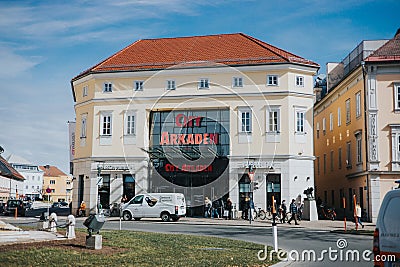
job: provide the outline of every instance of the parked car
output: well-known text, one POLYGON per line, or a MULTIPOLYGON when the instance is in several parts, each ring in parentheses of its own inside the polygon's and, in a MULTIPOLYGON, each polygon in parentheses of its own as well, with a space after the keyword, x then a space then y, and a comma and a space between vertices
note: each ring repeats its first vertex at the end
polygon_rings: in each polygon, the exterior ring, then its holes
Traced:
POLYGON ((70 213, 69 204, 66 202, 54 202, 51 206, 47 207, 43 206, 43 205, 37 208, 33 206, 35 208, 27 209, 26 208, 25 216, 29 217, 42 216, 43 213, 45 213, 49 212, 49 214, 54 213, 56 213, 58 217, 59 216, 68 216, 70 213))
POLYGON ((399 188, 387 192, 382 202, 379 212, 375 232, 374 230, 373 248, 375 263, 374 261, 374 266, 381 266, 400 267, 400 180, 395 182, 399 184, 399 188), (396 257, 394 259, 389 257, 396 257))
POLYGON ((21 216, 25 216, 25 205, 23 201, 18 199, 14 199, 12 200, 8 200, 5 207, 4 212, 5 215, 13 215, 15 214, 15 210, 17 210, 17 215, 21 216))
POLYGON ((140 220, 142 218, 161 218, 161 220, 166 222, 170 220, 177 221, 182 217, 186 215, 186 204, 184 195, 180 193, 148 193, 144 194, 139 194, 134 197, 127 203, 122 206, 122 216, 124 220, 131 220, 132 218, 136 220, 140 220))

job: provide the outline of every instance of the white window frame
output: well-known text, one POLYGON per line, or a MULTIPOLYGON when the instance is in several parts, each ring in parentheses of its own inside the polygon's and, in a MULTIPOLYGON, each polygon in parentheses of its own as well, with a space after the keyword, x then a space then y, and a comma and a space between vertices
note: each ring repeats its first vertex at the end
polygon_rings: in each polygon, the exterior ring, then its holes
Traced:
POLYGON ((81 129, 80 138, 86 138, 87 136, 87 114, 82 114, 81 117, 81 129))
POLYGON ((395 83, 394 86, 394 109, 396 112, 400 112, 400 83, 395 83))
POLYGON ((111 93, 113 90, 113 84, 110 82, 105 82, 103 85, 103 93, 111 93))
POLYGON ((391 143, 392 153, 391 158, 392 164, 398 164, 394 167, 396 167, 396 170, 400 170, 400 124, 396 124, 394 125, 390 125, 391 131, 392 140, 391 143))
POLYGON ((235 88, 242 88, 243 86, 243 78, 241 77, 233 77, 232 80, 232 87, 235 88))
POLYGON ((330 131, 333 131, 333 124, 334 126, 333 117, 333 113, 330 113, 329 117, 330 121, 330 131))
POLYGON ((134 89, 134 91, 143 91, 144 85, 144 81, 142 80, 135 80, 133 85, 134 89))
POLYGON ((252 110, 249 108, 240 108, 239 111, 238 121, 239 129, 239 133, 251 133, 252 131, 252 110))
POLYGON ((322 129, 324 136, 326 133, 326 120, 325 116, 322 120, 322 129))
POLYGON ((113 122, 112 116, 112 112, 110 111, 104 111, 106 112, 101 112, 100 119, 100 136, 106 136, 104 137, 111 136, 112 136, 112 120, 113 122), (105 128, 105 124, 108 124, 107 128, 106 126, 105 128))
POLYGON ((280 124, 281 126, 280 119, 281 115, 280 114, 280 107, 269 107, 271 108, 267 109, 266 131, 267 133, 280 134, 280 124))
POLYGON ((359 118, 361 115, 361 92, 359 92, 361 91, 357 92, 355 96, 356 100, 356 118, 359 118))
POLYGON ((338 149, 338 169, 342 169, 342 149, 340 146, 338 149))
POLYGON ((320 125, 318 121, 316 124, 316 138, 319 139, 320 131, 320 125))
POLYGON ((298 108, 296 108, 295 111, 295 134, 302 135, 304 135, 306 132, 306 121, 305 117, 306 113, 306 110, 298 108))
POLYGON ((268 86, 278 86, 279 84, 279 76, 277 75, 267 75, 266 84, 268 86))
POLYGON ((136 112, 134 111, 126 111, 124 115, 124 135, 129 136, 135 136, 136 134, 136 112))
POLYGON ((346 111, 346 124, 352 123, 351 122, 351 103, 350 99, 348 99, 345 101, 346 111))
POLYGON ((352 166, 352 156, 351 147, 351 143, 350 141, 346 143, 346 168, 351 168, 352 166))
POLYGON ((359 131, 355 134, 356 142, 356 160, 357 160, 356 164, 361 164, 362 162, 362 136, 361 131, 359 131))
POLYGON ((166 90, 175 90, 176 88, 176 81, 172 79, 168 80, 166 82, 166 90))
POLYGON ((88 95, 88 85, 84 85, 86 86, 83 86, 82 91, 82 96, 84 97, 88 95))
POLYGON ((296 79, 296 87, 304 87, 304 76, 297 75, 295 79, 296 79))
POLYGON ((198 89, 209 89, 210 87, 210 82, 208 78, 200 78, 199 81, 198 85, 198 89))
POLYGON ((338 107, 338 113, 337 117, 338 121, 338 125, 340 128, 341 124, 341 109, 342 108, 338 107))

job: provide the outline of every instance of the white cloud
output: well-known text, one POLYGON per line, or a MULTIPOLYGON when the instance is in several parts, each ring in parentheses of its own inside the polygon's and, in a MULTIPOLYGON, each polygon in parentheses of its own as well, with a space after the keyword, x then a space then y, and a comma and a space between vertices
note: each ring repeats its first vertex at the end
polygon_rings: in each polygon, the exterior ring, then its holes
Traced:
POLYGON ((14 51, 9 48, 0 45, 0 77, 3 78, 17 77, 18 76, 39 64, 42 60, 38 57, 24 57, 15 53, 14 51))

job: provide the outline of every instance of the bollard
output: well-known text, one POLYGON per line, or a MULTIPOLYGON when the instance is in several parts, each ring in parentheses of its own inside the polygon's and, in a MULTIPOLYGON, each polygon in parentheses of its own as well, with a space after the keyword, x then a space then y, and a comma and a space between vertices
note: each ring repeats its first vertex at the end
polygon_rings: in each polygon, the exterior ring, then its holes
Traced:
POLYGON ((72 239, 76 238, 75 233, 75 228, 76 222, 75 218, 72 214, 68 216, 66 222, 67 227, 66 228, 66 236, 68 239, 72 239))
POLYGON ((56 213, 51 213, 50 217, 49 215, 50 231, 53 232, 57 232, 57 227, 56 229, 57 223, 57 217, 56 213))

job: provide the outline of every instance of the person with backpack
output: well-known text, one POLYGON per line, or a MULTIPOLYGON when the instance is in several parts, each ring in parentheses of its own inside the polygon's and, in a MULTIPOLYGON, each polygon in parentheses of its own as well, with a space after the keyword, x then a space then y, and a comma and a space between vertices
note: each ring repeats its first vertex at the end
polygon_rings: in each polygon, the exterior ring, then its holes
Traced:
POLYGON ((292 201, 289 207, 289 209, 291 213, 291 217, 288 221, 288 224, 291 224, 291 222, 294 218, 295 224, 295 225, 299 225, 297 221, 297 214, 298 210, 297 206, 295 202, 295 199, 292 199, 292 201))
POLYGON ((285 223, 287 211, 287 208, 285 200, 283 200, 281 206, 281 223, 285 223))

